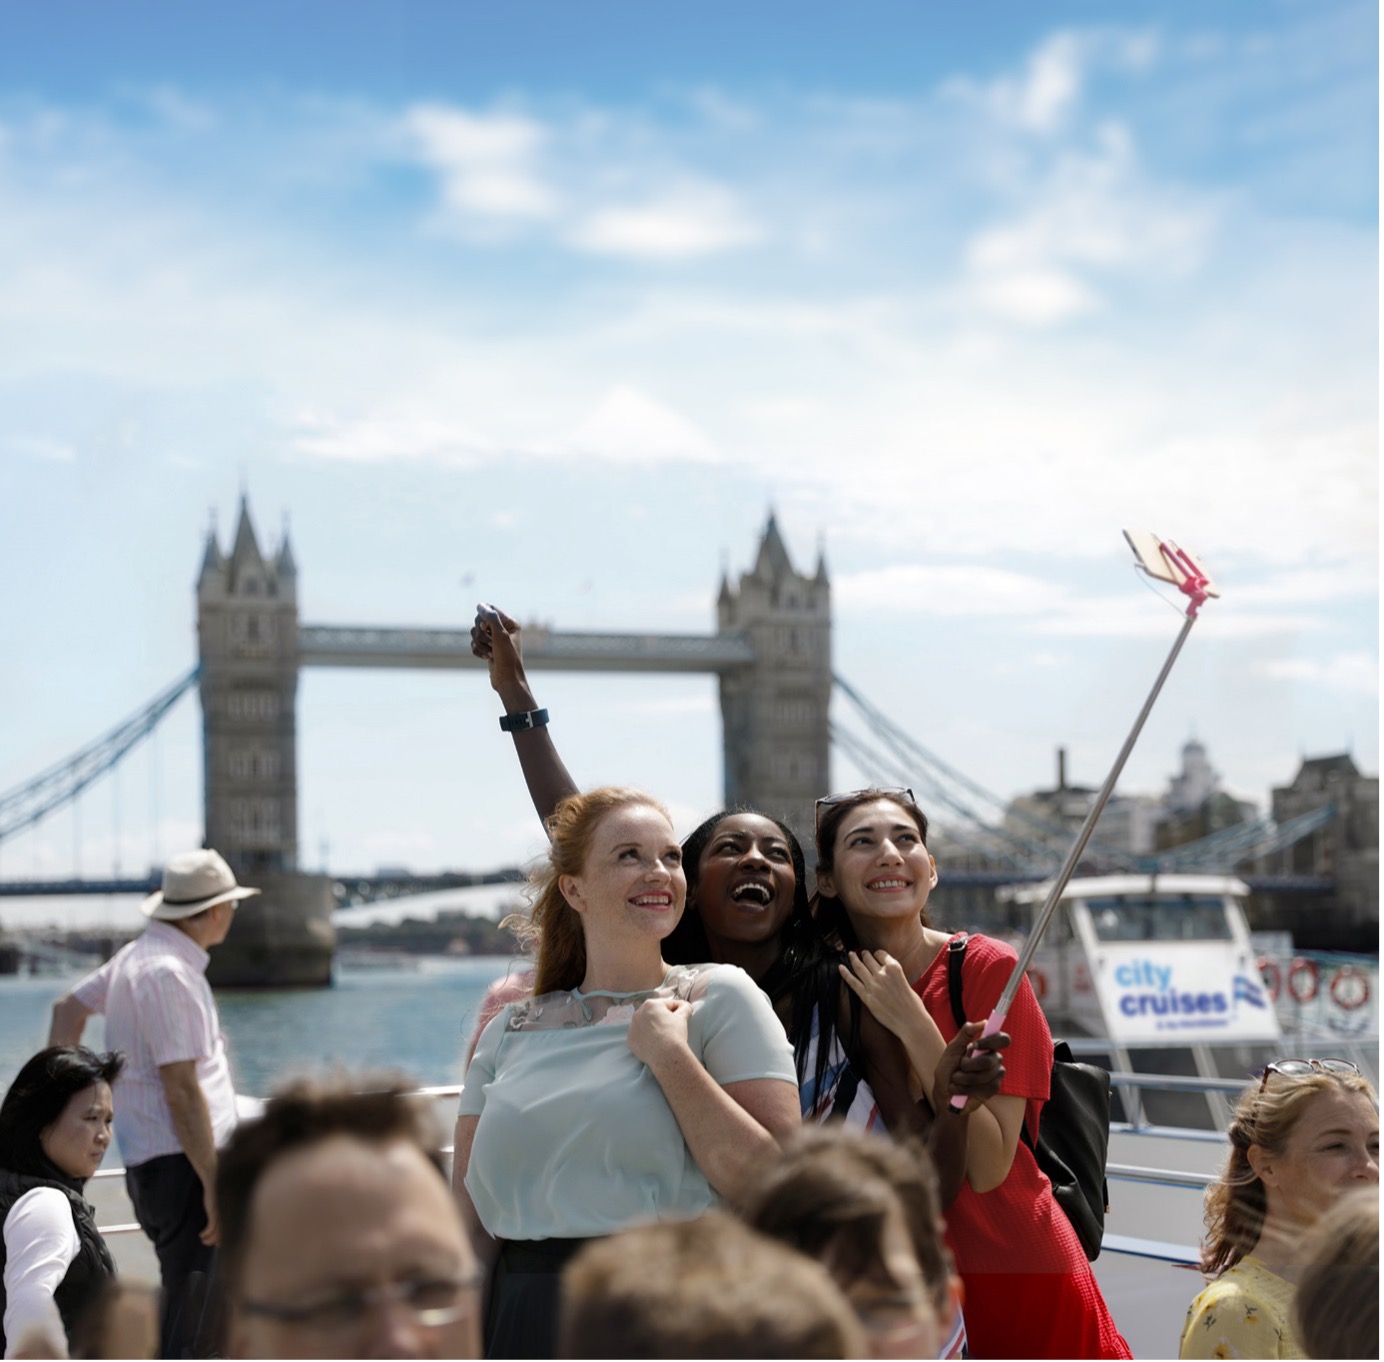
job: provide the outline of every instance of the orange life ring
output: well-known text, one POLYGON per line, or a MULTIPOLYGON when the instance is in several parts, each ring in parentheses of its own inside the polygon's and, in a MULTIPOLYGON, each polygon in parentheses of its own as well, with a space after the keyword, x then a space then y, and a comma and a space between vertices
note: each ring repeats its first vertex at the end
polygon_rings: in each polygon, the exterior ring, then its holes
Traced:
POLYGON ((1352 1011, 1364 1005, 1370 999, 1370 989, 1367 976, 1353 965, 1347 964, 1337 971, 1330 983, 1330 994, 1334 1003, 1343 1010, 1352 1011), (1346 996, 1342 996, 1343 984, 1348 989, 1346 996))
POLYGON ((1047 979, 1042 970, 1031 965, 1027 971, 1028 980, 1040 1004, 1046 996, 1048 989, 1047 979))
POLYGON ((1281 973, 1276 963, 1268 958, 1261 955, 1257 961, 1257 967, 1265 988, 1271 1001, 1277 1001, 1281 990, 1281 973))
POLYGON ((1316 963, 1309 959, 1299 957, 1293 960, 1289 970, 1287 985, 1290 994, 1294 1001, 1300 1004, 1309 1002, 1316 998, 1320 984, 1320 971, 1316 963))

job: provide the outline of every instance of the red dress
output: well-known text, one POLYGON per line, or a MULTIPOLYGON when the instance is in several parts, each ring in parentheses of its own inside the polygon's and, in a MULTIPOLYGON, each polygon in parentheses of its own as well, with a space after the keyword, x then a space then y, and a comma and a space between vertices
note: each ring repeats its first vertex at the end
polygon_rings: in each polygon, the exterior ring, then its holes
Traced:
MULTIPOLYGON (((967 1183, 946 1213, 948 1242, 965 1288, 965 1315, 971 1356, 977 1358, 1131 1358, 1133 1353, 1113 1322, 1073 1227, 1056 1201, 1028 1146, 1020 1139, 1008 1177, 990 1193, 977 1193, 967 1183)), ((1004 1027, 1013 1040, 1003 1055, 1006 1072, 1000 1092, 1028 1098, 1024 1123, 1035 1137, 1043 1102, 1048 1098, 1053 1045, 1048 1025, 1027 980, 1020 987, 1004 1027)), ((985 1020, 997 1002, 1018 957, 1013 948, 989 937, 970 936, 963 962, 963 1003, 969 1020, 985 1020)), ((950 1005, 945 947, 913 986, 947 1041, 958 1032, 950 1005)))

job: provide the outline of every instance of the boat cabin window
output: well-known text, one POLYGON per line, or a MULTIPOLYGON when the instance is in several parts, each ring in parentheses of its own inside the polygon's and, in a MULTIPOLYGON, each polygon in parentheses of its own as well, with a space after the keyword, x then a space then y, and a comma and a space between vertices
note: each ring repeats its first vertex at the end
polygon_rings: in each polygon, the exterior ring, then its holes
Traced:
POLYGON ((1221 897, 1187 895, 1175 897, 1154 896, 1090 899, 1087 903, 1098 940, 1105 942, 1134 941, 1230 941, 1234 935, 1221 897))

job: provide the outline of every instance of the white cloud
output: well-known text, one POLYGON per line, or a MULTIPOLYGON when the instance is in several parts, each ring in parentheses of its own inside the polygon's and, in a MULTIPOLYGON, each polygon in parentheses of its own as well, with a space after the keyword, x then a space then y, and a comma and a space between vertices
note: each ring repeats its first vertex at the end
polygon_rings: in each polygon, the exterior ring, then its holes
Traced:
POLYGON ((655 463, 673 461, 713 462, 718 459, 717 451, 709 439, 686 417, 630 386, 619 385, 606 392, 592 411, 578 426, 571 440, 577 451, 622 463, 655 463))
POLYGON ((1051 136, 1064 130, 1081 101, 1090 73, 1104 67, 1128 73, 1149 66, 1159 53, 1159 39, 1151 31, 1105 28, 1057 31, 1042 41, 1030 54, 1021 73, 1000 77, 986 84, 962 77, 947 83, 944 93, 985 110, 992 118, 1032 135, 1051 136))
POLYGON ((971 284, 964 297, 984 309, 1020 323, 1043 325, 1061 322, 1100 306, 1093 279, 1116 280, 1122 274, 1137 279, 1174 277, 1195 270, 1204 258, 1217 218, 1210 202, 1149 182, 1140 170, 1129 130, 1111 123, 1099 129, 1094 151, 1063 153, 1043 180, 1033 186, 1020 215, 1007 222, 987 225, 971 237, 964 252, 971 284))
POLYGON ((1349 652, 1319 659, 1301 658, 1266 660, 1258 665, 1257 673, 1272 679, 1318 685, 1329 690, 1351 694, 1377 695, 1378 691, 1378 660, 1376 656, 1362 652, 1349 652))
POLYGON ((640 204, 598 207, 573 229, 569 239, 574 248, 590 253, 662 262, 694 258, 749 246, 763 239, 763 229, 751 219, 726 189, 707 184, 683 184, 640 204))
POLYGON ((2 443, 21 456, 46 462, 67 463, 74 462, 77 456, 76 450, 71 444, 45 436, 7 436, 2 443))
POLYGON ((535 164, 548 139, 546 129, 534 119, 511 114, 475 115, 450 107, 423 104, 408 111, 402 122, 423 160, 440 174, 444 201, 451 220, 463 224, 474 217, 484 219, 541 220, 552 216, 560 206, 558 196, 540 177, 535 164))
POLYGON ((354 416, 315 410, 301 411, 293 421, 292 448, 312 458, 355 464, 420 463, 451 469, 468 469, 501 459, 524 458, 541 461, 603 460, 618 464, 648 465, 675 462, 715 462, 719 457, 711 441, 689 419, 632 386, 616 384, 605 391, 583 415, 571 422, 563 413, 563 402, 554 402, 538 422, 521 423, 489 409, 497 423, 487 432, 456 414, 457 400, 440 397, 428 387, 405 404, 388 403, 354 416))
POLYGON ((354 419, 310 412, 303 413, 298 420, 299 433, 291 442, 299 452, 315 458, 350 463, 429 462, 452 468, 470 468, 497 452, 464 426, 425 412, 383 412, 354 419))
POLYGON ((1029 268, 999 272, 978 280, 970 296, 980 307, 1002 319, 1039 327, 1060 323, 1082 314, 1098 310, 1103 304, 1097 295, 1069 273, 1052 268, 1029 268))
MULTIPOLYGON (((1024 627, 1028 633, 1056 637, 1165 637, 1170 645, 1184 617, 1182 600, 1170 600, 1166 612, 1149 609, 1137 597, 1127 596, 1089 598, 1067 602, 1059 612, 1032 620, 1024 627)), ((1203 634, 1211 634, 1221 640, 1300 635, 1322 630, 1322 620, 1308 615, 1236 612, 1214 602, 1203 609, 1196 628, 1203 634)))
POLYGON ((980 565, 947 564, 941 565, 909 564, 843 575, 832 580, 833 600, 838 607, 857 612, 906 610, 925 615, 968 618, 983 615, 1022 615, 1054 609, 1062 600, 1059 588, 1036 577, 980 565))

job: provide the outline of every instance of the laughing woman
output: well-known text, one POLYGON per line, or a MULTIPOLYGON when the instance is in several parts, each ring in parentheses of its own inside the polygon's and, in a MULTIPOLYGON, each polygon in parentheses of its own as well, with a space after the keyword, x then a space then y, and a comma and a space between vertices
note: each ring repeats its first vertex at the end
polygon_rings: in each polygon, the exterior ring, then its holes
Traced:
MULTIPOLYGON (((949 1243, 965 1288, 967 1325, 973 1357, 1130 1357, 1129 1347, 1113 1323, 1075 1233, 1020 1134, 1024 1125, 1035 1138, 1053 1061, 1052 1036, 1028 983, 1022 983, 1005 1025, 1013 1039, 1005 1055, 1006 1075, 997 1093, 966 1118, 938 1111, 939 1123, 966 1122, 967 1182, 946 1212, 949 1243)), ((925 1092, 937 1093, 934 1077, 958 1028, 951 1009, 945 956, 950 935, 930 926, 927 899, 937 880, 936 864, 926 848, 927 821, 908 790, 854 792, 818 801, 818 920, 850 953, 841 974, 871 1012, 901 1039, 925 1092)), ((981 936, 971 936, 961 969, 966 1015, 984 1018, 993 1009, 1018 957, 1011 947, 981 936)))
POLYGON ((742 970, 730 965, 668 966, 661 948, 683 913, 686 887, 681 853, 665 810, 639 791, 605 788, 564 798, 549 821, 548 864, 535 876, 533 908, 522 929, 537 949, 534 997, 506 1005, 486 1027, 467 1072, 456 1129, 454 1187, 481 1260, 494 1263, 485 1331, 487 1357, 551 1357, 555 1346, 558 1272, 586 1239, 608 1235, 636 1221, 697 1215, 737 1188, 744 1173, 799 1127, 798 1098, 791 1048, 765 996, 742 970))

